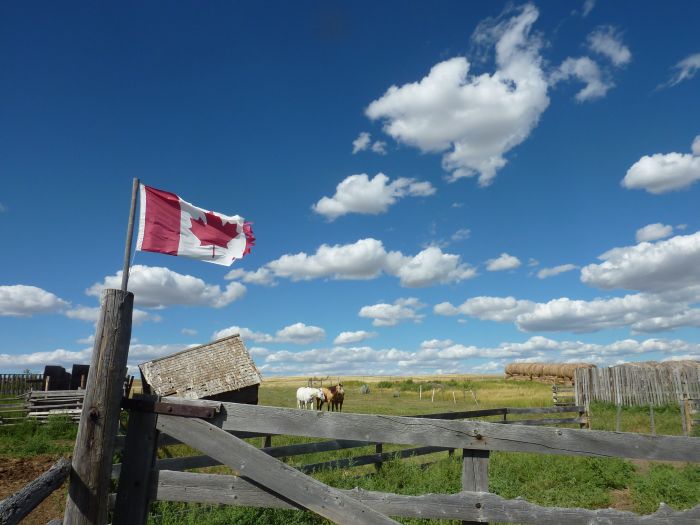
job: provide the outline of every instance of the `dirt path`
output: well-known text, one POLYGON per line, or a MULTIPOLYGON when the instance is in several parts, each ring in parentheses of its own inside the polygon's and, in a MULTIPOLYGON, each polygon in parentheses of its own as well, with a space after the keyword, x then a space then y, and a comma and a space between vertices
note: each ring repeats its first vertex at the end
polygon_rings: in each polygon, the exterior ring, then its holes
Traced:
MULTIPOLYGON (((48 470, 59 458, 59 456, 41 455, 24 458, 0 458, 0 500, 4 499, 20 489, 29 482, 48 470)), ((45 500, 28 516, 21 523, 29 525, 44 525, 52 519, 61 517, 65 506, 67 482, 63 485, 45 500)))

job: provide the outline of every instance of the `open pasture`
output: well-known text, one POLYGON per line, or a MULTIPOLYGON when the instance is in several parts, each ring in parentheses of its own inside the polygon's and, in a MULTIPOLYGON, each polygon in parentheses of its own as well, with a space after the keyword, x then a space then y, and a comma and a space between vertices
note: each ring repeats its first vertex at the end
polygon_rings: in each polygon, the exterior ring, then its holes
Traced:
MULTIPOLYGON (((492 452, 489 473, 489 491, 507 498, 522 497, 533 503, 550 506, 621 509, 642 513, 653 513, 662 501, 680 510, 700 504, 700 467, 696 464, 546 455, 509 452, 492 452)), ((340 378, 347 394, 343 412, 368 414, 411 415, 503 407, 552 407, 551 388, 543 383, 509 381, 487 376, 442 376, 403 378, 340 378), (360 386, 369 385, 369 394, 360 394, 360 386)), ((315 471, 313 477, 333 487, 347 489, 355 487, 398 494, 455 493, 461 490, 461 453, 439 452, 419 457, 388 461, 377 471, 373 465, 315 471)), ((327 522, 312 513, 273 509, 246 508, 160 501, 152 505, 149 524, 283 523, 314 524, 327 522)), ((0 454, 5 457, 30 456, 41 453, 68 455, 72 449, 69 426, 55 421, 48 424, 0 429, 0 454)), ((296 387, 306 385, 307 378, 274 378, 264 382, 260 390, 260 405, 294 408, 296 387)), ((299 466, 355 457, 375 453, 374 445, 353 449, 322 452, 286 458, 290 465, 299 466)), ((655 408, 655 426, 658 434, 681 435, 680 415, 676 406, 655 408)), ((649 409, 624 407, 621 413, 621 430, 630 432, 649 433, 649 409)), ((614 430, 616 414, 615 406, 596 404, 591 407, 593 429, 614 430)), ((176 458, 200 454, 187 445, 170 445, 159 450, 159 459, 176 458)), ((271 445, 275 447, 319 441, 313 438, 274 435, 271 445)), ((232 474, 226 466, 210 466, 195 471, 222 474, 232 474)), ((406 447, 385 444, 383 452, 397 451, 406 447)), ((403 518, 402 523, 424 523, 419 519, 403 518)), ((261 447, 261 438, 251 438, 248 442, 261 447)), ((337 383, 337 378, 331 378, 324 385, 337 383)), ((46 523, 40 519, 28 523, 46 523)))

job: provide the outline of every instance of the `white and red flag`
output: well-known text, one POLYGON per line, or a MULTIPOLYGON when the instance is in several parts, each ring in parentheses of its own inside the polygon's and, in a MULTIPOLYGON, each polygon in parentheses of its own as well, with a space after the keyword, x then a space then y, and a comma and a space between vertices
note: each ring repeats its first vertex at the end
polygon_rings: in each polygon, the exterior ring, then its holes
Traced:
POLYGON ((140 184, 140 214, 137 250, 162 253, 170 255, 187 257, 222 265, 229 265, 249 252, 255 241, 250 223, 237 215, 229 216, 216 212, 204 210, 185 201, 176 194, 140 184))

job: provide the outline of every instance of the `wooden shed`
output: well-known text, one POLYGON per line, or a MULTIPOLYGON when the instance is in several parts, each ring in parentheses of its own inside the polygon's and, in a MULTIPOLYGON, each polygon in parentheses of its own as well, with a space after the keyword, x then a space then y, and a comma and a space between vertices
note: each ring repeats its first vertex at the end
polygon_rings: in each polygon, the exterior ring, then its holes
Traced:
POLYGON ((144 363, 139 365, 144 393, 152 393, 163 396, 175 396, 191 399, 205 399, 252 404, 258 404, 258 390, 262 378, 239 335, 236 334, 210 343, 191 348, 165 357, 144 363))

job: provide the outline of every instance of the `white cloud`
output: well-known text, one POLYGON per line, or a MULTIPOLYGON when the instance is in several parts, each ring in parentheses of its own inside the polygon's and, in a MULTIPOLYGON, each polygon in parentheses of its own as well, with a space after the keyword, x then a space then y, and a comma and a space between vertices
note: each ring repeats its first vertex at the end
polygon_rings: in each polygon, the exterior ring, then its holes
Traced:
POLYGON ((585 18, 586 17, 588 16, 595 6, 596 2, 596 0, 584 0, 584 2, 582 8, 581 16, 585 18))
POLYGON ((539 279, 543 279, 561 274, 562 273, 574 270, 580 268, 573 264, 564 264, 549 268, 544 268, 538 271, 537 276, 539 279))
POLYGON ((92 334, 88 336, 77 340, 76 342, 80 344, 86 344, 90 345, 94 344, 95 338, 95 336, 96 335, 92 334))
POLYGON ((356 343, 378 336, 377 332, 370 332, 362 330, 360 331, 348 331, 342 332, 335 338, 334 343, 336 345, 344 345, 356 343))
POLYGON ((468 346, 450 341, 425 341, 418 350, 408 351, 395 348, 375 349, 368 346, 352 347, 338 346, 330 348, 317 348, 296 352, 285 350, 267 353, 259 366, 266 374, 273 375, 345 374, 362 375, 371 370, 373 374, 405 375, 409 374, 457 372, 489 372, 502 369, 505 359, 529 362, 554 361, 579 361, 583 359, 603 365, 622 360, 630 361, 644 359, 644 354, 659 353, 666 354, 668 359, 700 355, 700 344, 680 340, 648 339, 639 341, 632 339, 620 340, 605 344, 589 343, 578 341, 559 341, 535 335, 524 342, 505 342, 493 347, 468 346))
MULTIPOLYGON (((134 293, 135 303, 145 307, 163 307, 175 305, 189 305, 210 306, 216 308, 221 308, 241 298, 246 292, 245 286, 237 282, 229 283, 223 290, 219 285, 207 284, 201 279, 188 275, 183 275, 163 267, 152 267, 141 265, 136 265, 131 268, 129 279, 128 289, 134 293)), ((99 296, 104 288, 120 288, 122 271, 118 271, 115 275, 105 277, 103 283, 96 283, 85 292, 89 295, 99 296)))
MULTIPOLYGON (((90 307, 78 305, 63 312, 66 317, 74 319, 96 323, 98 321, 101 309, 98 307, 90 307)), ((146 321, 159 322, 162 320, 161 316, 157 315, 138 309, 133 309, 132 314, 132 323, 135 325, 139 325, 146 321)))
POLYGON ((415 322, 419 322, 426 316, 416 312, 425 306, 415 298, 401 298, 396 300, 393 304, 381 303, 362 307, 358 314, 361 317, 374 319, 372 323, 375 326, 396 326, 400 321, 409 320, 415 322))
POLYGON ((393 271, 399 278, 402 286, 410 288, 431 286, 439 283, 443 284, 457 282, 470 279, 476 276, 476 270, 467 264, 461 264, 459 255, 445 254, 440 248, 433 246, 425 249, 413 257, 404 257, 400 266, 393 271))
POLYGON ((345 279, 373 279, 384 273, 399 277, 402 287, 419 287, 442 283, 457 282, 475 277, 475 269, 460 261, 460 256, 444 253, 438 247, 429 247, 414 256, 405 256, 400 252, 387 252, 381 241, 371 238, 359 240, 352 244, 330 246, 323 244, 312 256, 302 252, 292 255, 284 255, 266 266, 278 277, 284 277, 295 281, 322 278, 345 279))
POLYGON ((567 80, 571 78, 576 78, 585 84, 584 88, 579 91, 575 96, 576 100, 580 102, 584 102, 605 96, 614 85, 611 81, 603 78, 603 74, 596 62, 587 57, 582 57, 576 58, 568 57, 550 77, 550 83, 555 86, 558 82, 567 80))
POLYGON ((618 31, 613 26, 601 26, 588 35, 588 44, 590 49, 605 56, 610 59, 613 64, 618 67, 625 65, 631 60, 631 51, 622 42, 618 31))
POLYGON ((307 344, 319 341, 325 339, 325 332, 322 328, 315 326, 308 326, 303 323, 299 322, 292 325, 290 325, 278 331, 275 338, 276 342, 284 343, 303 344, 307 344))
POLYGON ((535 302, 524 300, 518 300, 513 297, 501 297, 479 296, 467 300, 458 307, 455 307, 447 302, 437 304, 434 308, 434 313, 447 316, 462 315, 479 319, 502 322, 513 322, 520 314, 532 311, 535 307, 535 302))
POLYGON ((633 246, 615 248, 606 252, 599 257, 603 262, 586 266, 581 271, 581 282, 603 289, 612 289, 619 288, 666 294, 673 292, 677 298, 679 292, 686 294, 695 292, 700 283, 700 232, 688 235, 681 235, 653 243, 643 242, 633 246))
POLYGON ((649 242, 654 241, 668 237, 673 234, 674 227, 670 225, 665 225, 661 223, 652 223, 654 224, 649 224, 637 230, 636 237, 637 242, 649 242))
POLYGON ((386 212, 397 200, 408 196, 417 197, 425 197, 435 194, 435 188, 428 182, 417 182, 413 179, 407 178, 399 178, 391 182, 387 176, 380 172, 371 179, 365 174, 350 175, 337 185, 334 197, 323 197, 312 207, 313 211, 332 221, 340 216, 350 213, 369 214, 374 215, 386 212))
POLYGON ((683 81, 692 79, 700 68, 700 53, 696 53, 686 57, 676 64, 673 68, 675 71, 669 80, 664 84, 658 87, 667 87, 674 86, 683 81))
POLYGON ((372 151, 378 154, 385 155, 386 153, 386 149, 387 145, 386 142, 382 141, 375 141, 371 147, 372 151))
POLYGON ((506 253, 502 253, 499 257, 494 259, 490 259, 486 261, 488 271, 501 271, 515 269, 521 266, 521 261, 517 257, 510 255, 506 253))
POLYGON ((69 303, 61 299, 54 294, 34 286, 22 285, 2 285, 0 288, 0 316, 27 317, 37 314, 57 313, 67 307, 69 303))
POLYGON ((497 70, 492 74, 470 75, 470 63, 465 57, 456 57, 437 64, 432 67, 428 75, 419 81, 401 86, 391 86, 382 97, 370 103, 365 113, 373 120, 382 120, 384 131, 398 141, 418 148, 424 152, 443 152, 443 168, 452 172, 451 180, 479 175, 479 184, 484 187, 491 183, 499 170, 506 164, 505 154, 527 138, 548 105, 547 82, 541 67, 540 40, 531 34, 531 29, 540 14, 533 5, 527 4, 509 19, 495 21, 489 20, 479 25, 473 37, 478 44, 495 46, 497 70))
POLYGON ((468 239, 471 235, 471 230, 467 228, 461 228, 463 229, 459 229, 451 236, 451 240, 456 242, 459 241, 468 239))
POLYGON ((352 153, 355 154, 361 151, 365 151, 369 146, 371 142, 370 133, 366 132, 361 132, 358 136, 352 143, 353 149, 352 153))
POLYGON ((182 327, 181 332, 183 335, 194 336, 198 334, 198 331, 195 329, 187 328, 183 328, 182 327))
POLYGON ((234 269, 229 272, 223 277, 228 280, 240 280, 248 284, 254 284, 264 286, 276 286, 277 284, 272 273, 266 267, 262 267, 253 272, 240 269, 234 269))
POLYGON ((233 335, 239 334, 243 340, 259 343, 287 343, 304 345, 325 339, 325 332, 322 328, 315 326, 311 326, 298 322, 278 330, 274 336, 263 332, 255 332, 245 327, 233 326, 215 332, 212 336, 212 340, 216 340, 233 335))
POLYGON ((666 154, 656 154, 649 156, 644 156, 630 167, 621 183, 625 187, 629 189, 643 189, 654 194, 659 194, 684 189, 700 179, 700 135, 694 139, 691 149, 692 154, 685 154, 673 152, 666 154))
MULTIPOLYGON (((87 364, 91 363, 92 347, 77 351, 61 349, 20 354, 0 354, 0 368, 13 369, 29 368, 50 365, 69 367, 73 364, 87 364)), ((131 344, 129 350, 129 367, 132 371, 138 363, 154 359, 180 351, 192 345, 174 344, 153 345, 141 344, 131 344)))

